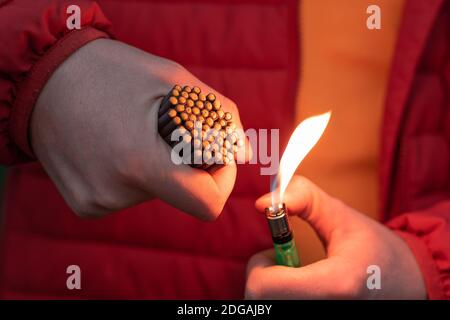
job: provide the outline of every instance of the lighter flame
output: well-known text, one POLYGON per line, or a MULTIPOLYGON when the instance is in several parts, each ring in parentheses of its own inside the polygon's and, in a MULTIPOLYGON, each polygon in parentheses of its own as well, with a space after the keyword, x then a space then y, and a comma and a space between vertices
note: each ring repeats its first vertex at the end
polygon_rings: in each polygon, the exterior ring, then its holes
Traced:
POLYGON ((271 185, 272 199, 272 205, 275 206, 283 202, 284 193, 291 179, 299 165, 319 140, 327 126, 331 115, 331 111, 326 113, 308 118, 301 122, 296 128, 290 138, 287 146, 283 154, 281 159, 278 173, 271 185))

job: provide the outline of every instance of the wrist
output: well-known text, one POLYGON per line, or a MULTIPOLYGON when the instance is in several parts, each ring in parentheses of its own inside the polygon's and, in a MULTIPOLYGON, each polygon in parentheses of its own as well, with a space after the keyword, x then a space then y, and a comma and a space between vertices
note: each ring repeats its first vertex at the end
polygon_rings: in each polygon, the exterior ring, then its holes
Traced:
POLYGON ((411 248, 410 244, 410 240, 405 239, 409 236, 402 232, 393 231, 394 235, 399 239, 399 250, 398 258, 400 261, 400 268, 396 271, 402 274, 397 277, 404 279, 402 285, 405 288, 399 288, 403 291, 407 292, 408 298, 419 299, 427 299, 427 290, 424 275, 422 269, 420 265, 420 260, 418 260, 413 249, 411 248))
POLYGON ((108 37, 107 34, 94 28, 88 27, 77 31, 72 31, 58 41, 36 62, 28 73, 26 77, 19 86, 11 117, 10 129, 10 133, 14 141, 24 153, 26 153, 30 158, 34 158, 34 154, 31 146, 29 129, 33 110, 42 91, 53 74, 64 61, 73 53, 78 49, 87 43, 95 39, 108 37))

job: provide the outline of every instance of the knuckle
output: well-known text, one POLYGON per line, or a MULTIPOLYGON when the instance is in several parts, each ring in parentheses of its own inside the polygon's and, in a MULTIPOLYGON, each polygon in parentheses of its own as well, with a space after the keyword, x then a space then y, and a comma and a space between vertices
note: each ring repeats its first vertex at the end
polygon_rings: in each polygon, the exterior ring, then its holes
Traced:
POLYGON ((181 71, 185 72, 186 70, 181 64, 175 61, 171 60, 167 60, 168 62, 168 67, 174 70, 175 71, 181 71))
POLYGON ((70 205, 72 209, 78 217, 83 218, 93 218, 98 216, 98 215, 94 207, 93 203, 86 199, 78 199, 73 202, 70 205))
POLYGON ((157 68, 152 68, 153 72, 156 73, 161 81, 161 83, 164 87, 168 86, 171 87, 174 83, 178 83, 185 80, 186 78, 190 78, 188 75, 189 73, 182 65, 175 61, 168 59, 163 58, 159 58, 159 63, 157 68))
MULTIPOLYGON (((120 200, 111 193, 109 192, 96 192, 93 196, 91 203, 93 207, 100 208, 104 211, 116 211, 120 209, 121 209, 121 205, 120 200)), ((97 215, 102 215, 97 212, 97 215)))
POLYGON ((232 115, 238 115, 239 113, 239 111, 236 103, 230 99, 228 98, 227 97, 226 105, 227 109, 231 112, 234 114, 232 115))
POLYGON ((296 184, 296 188, 306 188, 310 189, 313 187, 313 183, 307 178, 301 175, 294 175, 292 181, 293 184, 296 184))
POLYGON ((245 288, 245 298, 251 300, 261 300, 263 297, 261 283, 256 271, 253 271, 248 274, 246 285, 245 288))
POLYGON ((262 269, 259 267, 260 263, 260 257, 261 253, 257 253, 250 258, 247 265, 246 275, 247 279, 245 289, 245 298, 253 300, 260 300, 266 298, 263 281, 266 275, 262 274, 262 269))
POLYGON ((130 148, 125 146, 116 153, 120 155, 113 160, 113 169, 117 176, 118 180, 122 182, 126 185, 133 187, 140 188, 145 184, 145 175, 142 173, 145 172, 145 165, 138 154, 138 152, 134 152, 128 149, 130 148))
POLYGON ((100 209, 104 207, 99 205, 95 197, 93 197, 91 192, 74 192, 71 197, 71 198, 68 202, 69 207, 74 211, 75 215, 81 218, 87 218, 85 219, 93 218, 97 218, 103 216, 106 210, 100 209))
POLYGON ((187 71, 182 65, 175 61, 171 60, 166 60, 165 68, 167 72, 165 73, 171 76, 172 78, 171 80, 175 79, 184 78, 187 72, 187 71))
POLYGON ((255 254, 249 259, 249 260, 247 264, 247 276, 249 276, 253 271, 253 273, 255 272, 254 270, 257 265, 258 265, 259 257, 259 253, 255 254))
POLYGON ((256 287, 253 282, 247 284, 245 290, 245 299, 250 300, 261 300, 261 298, 260 296, 259 291, 256 287))
POLYGON ((87 208, 81 207, 77 209, 75 209, 75 214, 79 217, 85 219, 89 219, 99 217, 89 209, 87 208))
POLYGON ((224 208, 227 197, 220 193, 212 193, 210 197, 200 199, 199 204, 200 202, 200 207, 198 211, 199 217, 202 220, 208 222, 212 222, 218 219, 224 208))
POLYGON ((215 203, 210 202, 205 204, 203 210, 202 209, 201 219, 208 222, 212 222, 216 220, 220 215, 223 209, 223 205, 215 203))

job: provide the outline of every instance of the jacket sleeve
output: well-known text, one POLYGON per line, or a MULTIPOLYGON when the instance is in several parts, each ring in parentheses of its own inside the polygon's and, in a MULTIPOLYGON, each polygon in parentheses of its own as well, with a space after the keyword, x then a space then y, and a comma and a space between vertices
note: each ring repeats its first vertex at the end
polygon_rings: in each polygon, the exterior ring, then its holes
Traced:
POLYGON ((73 52, 90 41, 100 38, 110 37, 110 23, 105 17, 97 4, 93 1, 63 0, 0 0, 0 150, 0 164, 9 165, 33 160, 33 155, 29 142, 28 126, 32 110, 41 91, 55 69, 73 52), (67 12, 70 5, 77 5, 80 9, 81 29, 69 30, 66 20, 71 17, 72 11, 67 12))
POLYGON ((401 236, 408 244, 416 258, 423 275, 428 294, 428 299, 450 299, 450 201, 443 201, 426 210, 414 212, 406 213, 392 219, 386 224, 401 236))

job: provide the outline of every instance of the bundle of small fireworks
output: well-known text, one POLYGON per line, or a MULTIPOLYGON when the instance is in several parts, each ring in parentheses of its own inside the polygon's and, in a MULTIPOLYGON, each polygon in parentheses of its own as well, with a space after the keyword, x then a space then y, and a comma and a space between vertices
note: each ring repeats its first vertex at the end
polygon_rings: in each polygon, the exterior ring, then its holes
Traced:
POLYGON ((232 114, 223 110, 221 103, 213 93, 204 94, 199 87, 181 86, 175 85, 162 101, 158 115, 158 130, 162 138, 172 147, 183 142, 182 154, 183 162, 197 168, 206 169, 214 165, 226 165, 234 162, 237 153, 244 143, 243 139, 237 130, 232 114))

